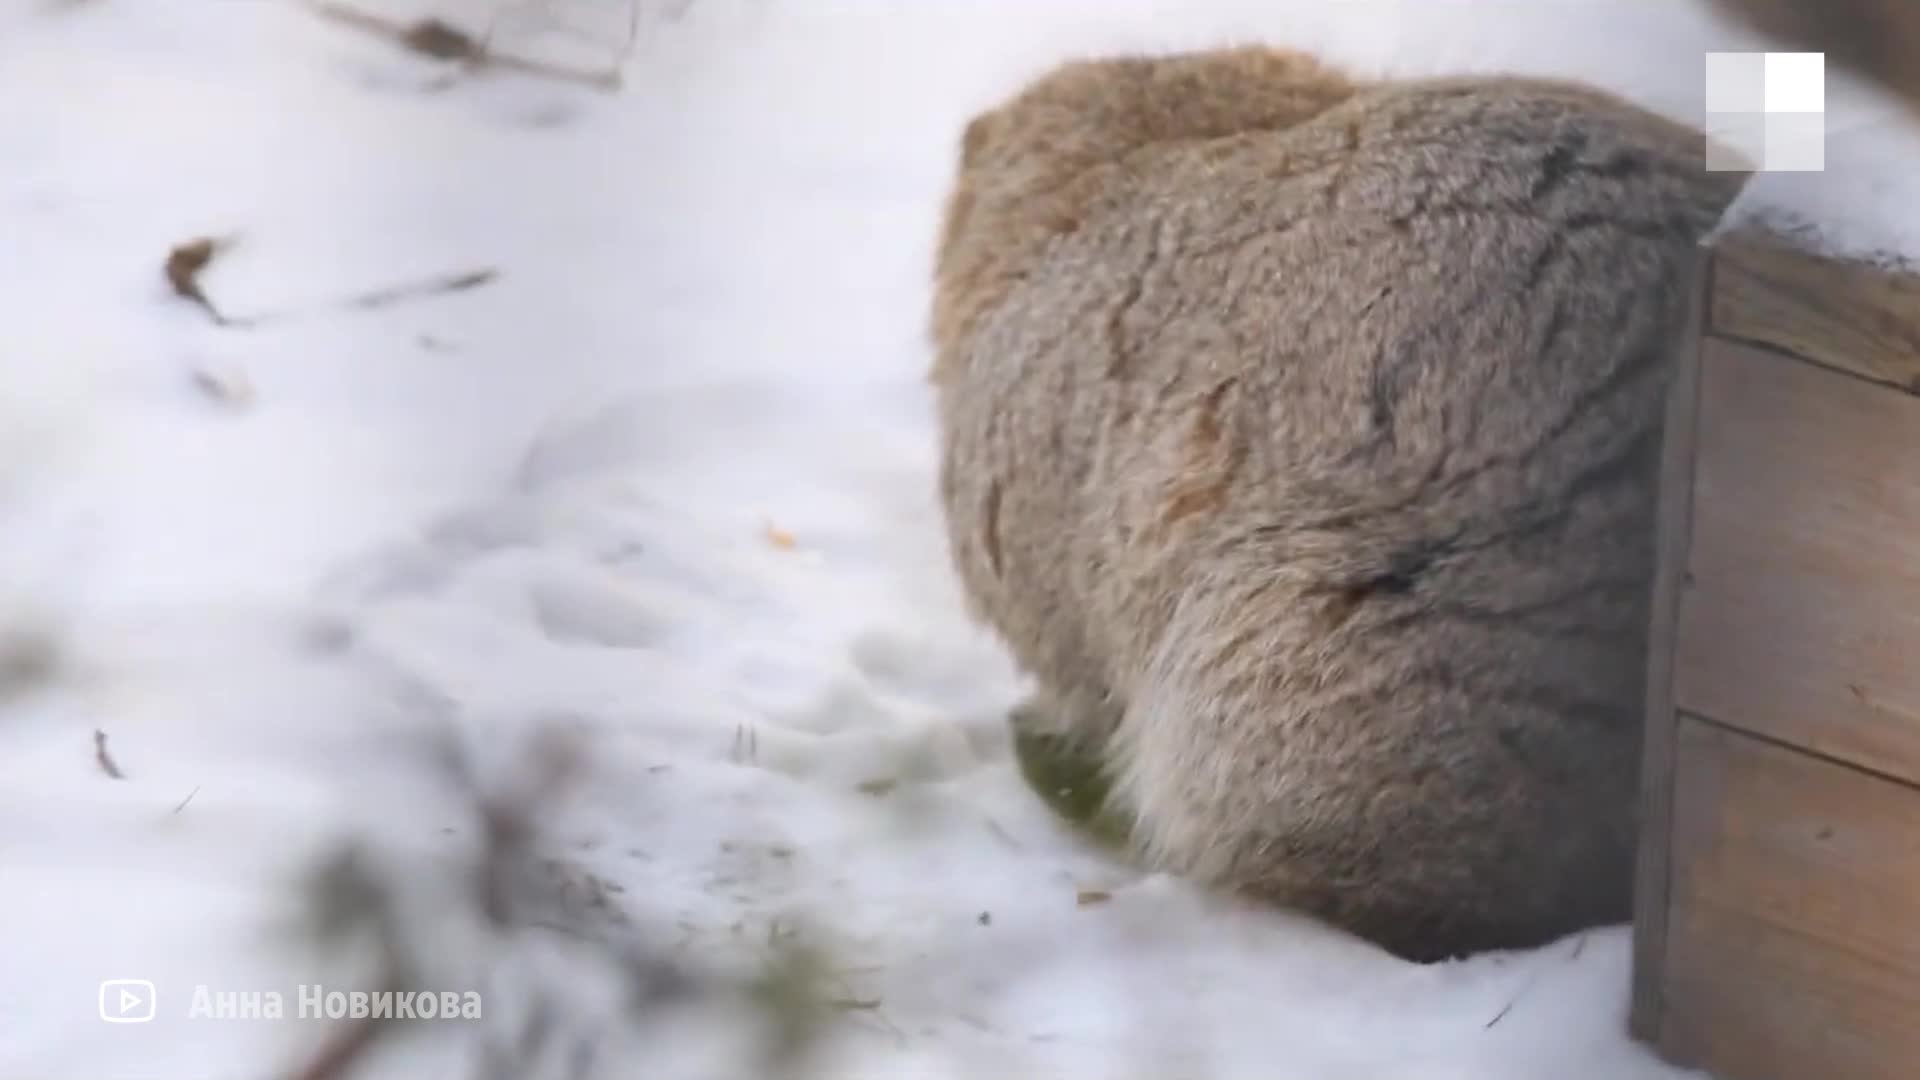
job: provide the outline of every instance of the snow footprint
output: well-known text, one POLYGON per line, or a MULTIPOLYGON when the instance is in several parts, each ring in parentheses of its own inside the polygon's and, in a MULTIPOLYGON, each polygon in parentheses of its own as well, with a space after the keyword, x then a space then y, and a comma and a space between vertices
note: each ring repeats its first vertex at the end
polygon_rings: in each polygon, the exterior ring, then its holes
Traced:
POLYGON ((994 643, 970 628, 956 627, 949 633, 872 630, 856 636, 849 648, 852 664, 880 696, 906 701, 913 710, 940 715, 982 753, 1003 743, 1006 716, 1022 694, 1022 681, 1003 652, 994 643))
POLYGON ((698 617, 698 598, 681 594, 663 583, 641 584, 585 566, 563 564, 555 560, 530 578, 526 586, 533 617, 542 631, 555 642, 619 648, 647 648, 655 645, 677 626, 698 617))
POLYGON ((901 786, 937 783, 964 775, 983 764, 983 754, 965 729, 941 716, 883 699, 860 681, 838 680, 811 705, 775 715, 770 723, 735 738, 735 758, 799 779, 874 795, 884 795, 901 786))

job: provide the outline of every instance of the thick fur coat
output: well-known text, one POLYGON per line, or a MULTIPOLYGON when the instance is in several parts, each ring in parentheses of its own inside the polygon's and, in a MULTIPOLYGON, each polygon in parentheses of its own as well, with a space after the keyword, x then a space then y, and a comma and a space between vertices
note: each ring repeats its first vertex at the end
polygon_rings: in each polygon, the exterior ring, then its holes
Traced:
POLYGON ((953 557, 970 603, 1042 688, 1018 722, 1072 737, 1103 762, 1142 857, 1152 865, 1303 910, 1416 960, 1540 943, 1579 928, 1628 918, 1663 398, 1702 240, 1746 177, 1704 171, 1704 136, 1591 88, 1535 79, 1482 77, 1361 85, 1295 52, 1250 48, 1072 63, 969 124, 939 246, 931 324, 944 455, 940 484, 953 557))

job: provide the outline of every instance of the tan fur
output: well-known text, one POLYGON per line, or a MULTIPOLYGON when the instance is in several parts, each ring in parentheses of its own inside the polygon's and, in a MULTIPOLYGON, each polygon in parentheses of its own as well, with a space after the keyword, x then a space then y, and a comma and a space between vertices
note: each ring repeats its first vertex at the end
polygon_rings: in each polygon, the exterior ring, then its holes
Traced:
POLYGON ((1670 347, 1679 331, 1697 247, 1745 178, 1703 172, 1703 136, 1586 87, 1540 80, 1484 77, 1361 86, 1301 55, 1256 48, 1067 64, 968 126, 938 256, 932 322, 944 455, 941 484, 954 560, 974 613, 997 630, 1042 689, 1024 719, 1083 740, 1106 760, 1144 857, 1154 865, 1305 910, 1416 959, 1529 944, 1628 915, 1658 432, 1670 347))

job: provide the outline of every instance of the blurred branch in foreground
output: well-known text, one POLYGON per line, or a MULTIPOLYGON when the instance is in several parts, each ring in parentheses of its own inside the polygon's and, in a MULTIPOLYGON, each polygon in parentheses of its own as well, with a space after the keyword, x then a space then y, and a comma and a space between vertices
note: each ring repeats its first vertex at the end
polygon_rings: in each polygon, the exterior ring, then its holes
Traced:
POLYGON ((349 843, 324 856, 305 879, 293 928, 322 954, 338 956, 368 945, 376 970, 362 973, 363 982, 376 994, 454 996, 487 1003, 472 1006, 476 1025, 402 1024, 378 1014, 347 1019, 279 1075, 289 1080, 336 1080, 363 1075, 392 1042, 407 1034, 435 1032, 464 1040, 473 1080, 525 1080, 544 1075, 576 1080, 625 1071, 621 1064, 640 1046, 671 1055, 685 1031, 724 1032, 728 1046, 719 1048, 749 1074, 774 1080, 807 1076, 817 1042, 842 1006, 831 995, 830 966, 820 948, 794 929, 773 934, 748 968, 694 965, 668 942, 668 928, 637 922, 620 910, 613 888, 541 852, 544 821, 589 769, 586 747, 568 736, 545 732, 528 742, 515 775, 483 783, 455 737, 435 738, 424 746, 431 771, 451 785, 479 837, 467 857, 442 863, 386 859, 364 842, 349 843), (612 1010, 596 1006, 587 987, 598 984, 613 988, 612 1010))

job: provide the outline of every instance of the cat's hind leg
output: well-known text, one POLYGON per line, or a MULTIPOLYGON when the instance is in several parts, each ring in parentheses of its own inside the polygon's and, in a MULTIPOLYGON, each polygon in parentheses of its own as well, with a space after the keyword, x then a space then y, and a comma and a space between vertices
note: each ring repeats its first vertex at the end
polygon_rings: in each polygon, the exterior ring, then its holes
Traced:
POLYGON ((1043 687, 1013 709, 1009 718, 1015 756, 1024 779, 1055 813, 1108 846, 1123 846, 1132 828, 1129 816, 1113 802, 1110 744, 1124 708, 1108 695, 1092 692, 1063 692, 1043 687))

